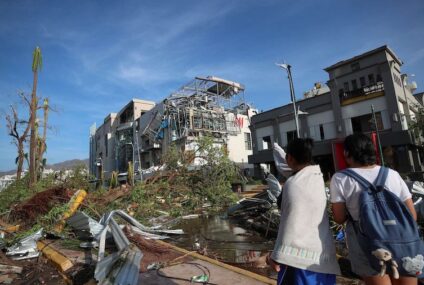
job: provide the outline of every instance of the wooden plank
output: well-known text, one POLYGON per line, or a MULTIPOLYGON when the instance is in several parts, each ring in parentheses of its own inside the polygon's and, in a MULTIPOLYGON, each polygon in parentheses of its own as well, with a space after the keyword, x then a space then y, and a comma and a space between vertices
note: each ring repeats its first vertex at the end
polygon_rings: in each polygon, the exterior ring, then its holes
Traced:
POLYGON ((16 273, 21 274, 23 269, 22 267, 0 264, 0 272, 3 274, 16 273))
POLYGON ((257 274, 253 272, 249 271, 233 266, 224 263, 219 261, 200 254, 193 252, 188 251, 184 249, 157 239, 157 241, 156 242, 165 246, 167 246, 175 250, 192 257, 201 260, 205 261, 210 263, 224 268, 231 271, 256 280, 261 282, 265 284, 270 284, 275 285, 276 281, 270 278, 257 274))

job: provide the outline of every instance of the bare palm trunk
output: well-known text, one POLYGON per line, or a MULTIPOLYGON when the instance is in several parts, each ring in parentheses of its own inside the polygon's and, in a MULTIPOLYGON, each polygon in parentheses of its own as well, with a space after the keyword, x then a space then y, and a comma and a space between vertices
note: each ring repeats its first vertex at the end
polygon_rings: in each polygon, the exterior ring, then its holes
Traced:
POLYGON ((39 142, 37 151, 36 162, 36 173, 41 176, 42 174, 40 170, 42 170, 43 156, 45 152, 46 148, 46 144, 47 124, 49 107, 48 104, 48 99, 44 99, 43 106, 44 115, 43 128, 43 137, 39 138, 39 142))
POLYGON ((22 173, 24 158, 24 153, 23 149, 24 149, 23 141, 19 141, 18 146, 18 154, 17 171, 17 178, 15 179, 20 180, 21 178, 22 173))
POLYGON ((30 120, 30 126, 31 130, 30 135, 29 164, 29 184, 30 188, 34 187, 35 183, 37 182, 36 165, 37 141, 37 133, 36 135, 37 130, 35 124, 36 120, 37 106, 37 101, 36 94, 38 75, 37 71, 35 69, 34 73, 33 84, 33 88, 31 97, 30 120))

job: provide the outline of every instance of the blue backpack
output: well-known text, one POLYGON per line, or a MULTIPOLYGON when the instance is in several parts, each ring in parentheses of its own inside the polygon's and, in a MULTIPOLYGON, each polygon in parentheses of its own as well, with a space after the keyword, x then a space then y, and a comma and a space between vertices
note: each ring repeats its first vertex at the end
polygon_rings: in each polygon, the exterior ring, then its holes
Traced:
POLYGON ((382 167, 373 185, 351 169, 345 169, 340 172, 355 179, 364 190, 360 195, 359 202, 360 207, 359 212, 359 220, 353 223, 359 245, 368 259, 372 267, 382 275, 386 274, 390 274, 396 279, 400 276, 408 276, 423 277, 424 257, 424 247, 423 242, 420 237, 417 225, 406 205, 394 194, 386 189, 384 185, 389 171, 388 168, 382 167))

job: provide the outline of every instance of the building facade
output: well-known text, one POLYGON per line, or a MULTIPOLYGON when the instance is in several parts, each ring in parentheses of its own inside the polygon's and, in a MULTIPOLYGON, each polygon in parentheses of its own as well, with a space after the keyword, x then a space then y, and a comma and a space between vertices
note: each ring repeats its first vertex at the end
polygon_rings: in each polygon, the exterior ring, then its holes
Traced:
POLYGON ((90 164, 90 174, 94 176, 98 179, 110 179, 112 171, 116 171, 120 173, 127 171, 129 161, 134 161, 134 135, 137 130, 135 122, 144 114, 154 107, 156 103, 149 101, 136 99, 132 99, 129 103, 122 108, 118 113, 111 113, 105 117, 103 123, 94 132, 93 127, 90 131, 90 156, 89 160, 90 164))
POLYGON ((93 175, 100 179, 108 180, 112 171, 117 171, 122 177, 126 178, 128 167, 128 162, 133 162, 135 171, 141 180, 144 170, 162 165, 162 156, 173 146, 189 155, 193 156, 192 166, 203 164, 201 158, 196 157, 197 143, 200 136, 212 136, 214 143, 217 147, 225 147, 231 160, 248 172, 253 173, 253 165, 248 164, 248 156, 253 153, 252 142, 250 132, 250 118, 257 112, 244 102, 244 86, 238 83, 215 77, 210 76, 205 78, 197 77, 192 81, 185 85, 157 104, 152 102, 134 99, 129 103, 117 114, 111 113, 104 119, 104 123, 90 137, 90 160, 95 164, 90 168, 93 175))
MULTIPOLYGON (((300 137, 312 137, 315 141, 314 156, 315 161, 320 164, 326 178, 330 178, 338 166, 335 153, 336 147, 348 135, 358 132, 370 134, 376 131, 374 120, 371 108, 373 107, 377 126, 380 133, 383 157, 385 164, 403 173, 419 172, 423 170, 423 151, 422 146, 423 138, 416 132, 411 131, 408 127, 417 112, 417 106, 421 104, 413 94, 416 88, 416 83, 409 83, 407 76, 401 73, 402 62, 389 47, 383 46, 365 53, 337 63, 324 69, 329 74, 328 87, 316 85, 314 89, 305 93, 305 98, 296 102, 297 106, 301 111, 298 116, 299 121, 300 137)), ((253 142, 253 155, 249 156, 249 163, 254 164, 255 176, 261 177, 264 171, 275 172, 271 147, 272 143, 276 142, 285 147, 290 140, 296 137, 296 131, 292 103, 253 116, 251 126, 253 142)))

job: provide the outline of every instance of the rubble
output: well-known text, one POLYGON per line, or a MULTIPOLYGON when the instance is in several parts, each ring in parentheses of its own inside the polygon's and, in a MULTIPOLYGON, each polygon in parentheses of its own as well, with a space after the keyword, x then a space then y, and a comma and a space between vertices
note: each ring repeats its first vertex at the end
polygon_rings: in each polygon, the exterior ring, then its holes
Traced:
POLYGON ((41 237, 42 239, 43 229, 40 229, 35 233, 24 238, 18 242, 14 245, 8 248, 7 249, 6 255, 11 257, 14 260, 20 260, 25 259, 34 258, 39 256, 39 252, 37 248, 37 242, 41 237))
POLYGON ((0 264, 0 273, 3 274, 7 274, 14 273, 21 274, 23 269, 23 267, 17 266, 8 265, 0 264))
POLYGON ((40 215, 44 215, 48 213, 53 206, 57 204, 63 204, 64 202, 69 200, 72 195, 71 191, 61 186, 58 186, 53 188, 37 193, 28 200, 12 209, 10 216, 15 220, 19 220, 24 222, 27 224, 33 224, 40 215))

